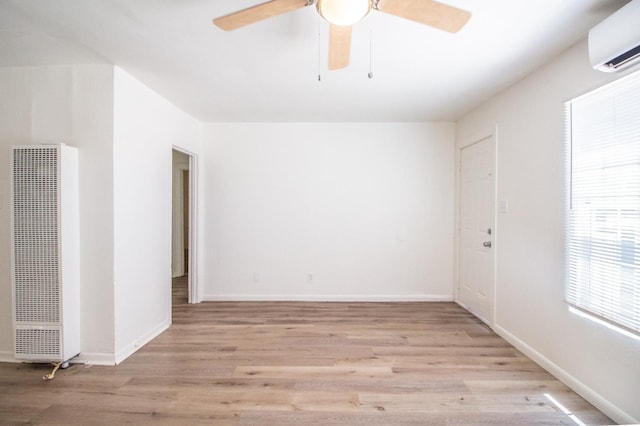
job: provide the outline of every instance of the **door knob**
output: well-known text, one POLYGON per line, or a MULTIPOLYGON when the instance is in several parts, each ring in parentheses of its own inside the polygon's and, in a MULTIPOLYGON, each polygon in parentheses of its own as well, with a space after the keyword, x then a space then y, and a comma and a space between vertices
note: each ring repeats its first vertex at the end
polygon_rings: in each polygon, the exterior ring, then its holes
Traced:
POLYGON ((484 243, 483 241, 483 246, 489 248, 492 246, 492 245, 491 241, 485 241, 484 243))

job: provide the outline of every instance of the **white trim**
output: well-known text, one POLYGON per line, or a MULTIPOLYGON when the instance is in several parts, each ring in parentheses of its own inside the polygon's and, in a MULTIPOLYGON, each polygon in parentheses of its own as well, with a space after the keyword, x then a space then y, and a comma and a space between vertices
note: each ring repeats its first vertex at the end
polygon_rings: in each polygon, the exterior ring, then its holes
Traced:
POLYGON ((474 134, 459 139, 457 146, 458 150, 461 150, 484 140, 493 137, 497 137, 498 125, 496 124, 491 126, 487 126, 482 130, 474 133, 474 134))
POLYGON ((72 363, 82 363, 91 365, 112 366, 116 365, 114 354, 110 353, 90 353, 82 352, 76 357, 69 361, 72 363))
POLYGON ((592 314, 587 311, 582 310, 569 305, 568 308, 569 312, 580 317, 597 324, 610 330, 620 334, 628 338, 640 341, 640 335, 633 331, 628 330, 614 323, 600 318, 592 314))
MULTIPOLYGON (((109 353, 80 353, 79 355, 69 360, 70 363, 75 364, 86 364, 95 365, 112 366, 116 365, 114 355, 109 353)), ((20 359, 16 359, 13 352, 7 351, 0 351, 0 362, 9 363, 23 363, 38 362, 20 359)))
POLYGON ((593 405, 616 422, 620 424, 640 424, 640 420, 634 418, 616 406, 604 397, 553 362, 535 349, 499 325, 495 324, 493 328, 495 332, 542 367, 593 405))
POLYGON ((120 363, 152 340, 164 331, 170 327, 172 321, 168 319, 161 324, 144 335, 131 343, 115 354, 115 363, 116 365, 120 363))
POLYGON ((237 294, 228 294, 226 295, 203 295, 203 301, 298 301, 337 302, 453 302, 453 295, 363 295, 291 295, 237 294))
POLYGON ((199 287, 198 258, 198 219, 199 215, 198 202, 198 158, 196 154, 192 153, 188 153, 189 157, 189 226, 189 251, 188 268, 189 272, 188 283, 188 303, 199 303, 201 300, 200 295, 201 291, 199 287))
MULTIPOLYGON (((127 358, 167 329, 171 326, 171 321, 167 320, 127 346, 114 355, 111 353, 92 353, 82 352, 77 356, 68 361, 72 363, 81 363, 95 365, 113 366, 119 364, 127 358)), ((0 351, 0 362, 11 362, 15 363, 26 362, 23 360, 19 360, 15 358, 13 352, 0 351)))
POLYGON ((12 363, 23 362, 18 360, 14 357, 14 352, 12 351, 0 351, 0 362, 12 363))
POLYGON ((471 314, 477 319, 485 324, 490 328, 493 328, 493 325, 486 319, 481 316, 477 313, 475 312, 463 303, 456 299, 454 302, 463 309, 470 313, 471 314))

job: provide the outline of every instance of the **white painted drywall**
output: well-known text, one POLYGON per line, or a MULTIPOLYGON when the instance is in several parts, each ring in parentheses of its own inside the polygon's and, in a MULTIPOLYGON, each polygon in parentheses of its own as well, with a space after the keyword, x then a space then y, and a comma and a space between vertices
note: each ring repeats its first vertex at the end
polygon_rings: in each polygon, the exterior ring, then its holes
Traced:
POLYGON ((565 167, 563 103, 616 77, 592 70, 589 64, 586 41, 570 49, 553 62, 484 104, 461 119, 457 127, 457 143, 459 147, 497 126, 497 180, 498 202, 508 200, 508 212, 497 215, 496 238, 497 264, 496 313, 495 327, 497 331, 589 399, 617 422, 640 422, 640 341, 632 340, 570 313, 564 301, 564 271, 565 167))
POLYGON ((0 68, 0 224, 0 356, 7 361, 13 359, 13 349, 9 238, 9 146, 14 145, 53 142, 63 142, 79 148, 80 171, 81 297, 81 329, 82 351, 94 358, 107 362, 112 359, 114 334, 113 323, 113 246, 112 171, 113 67, 104 65, 65 66, 0 68))
POLYGON ((454 125, 450 123, 243 123, 243 124, 206 124, 203 144, 205 174, 207 219, 204 234, 206 245, 204 299, 301 300, 452 300, 453 263, 454 171, 454 125))
POLYGON ((81 359, 88 362, 110 364, 121 361, 171 323, 170 288, 172 147, 176 145, 197 154, 202 137, 200 124, 119 69, 109 65, 0 68, 0 140, 2 168, 0 175, 0 228, 0 359, 12 360, 13 356, 9 237, 9 145, 62 141, 79 149, 80 186, 81 280, 81 359))
POLYGON ((115 268, 115 343, 116 363, 124 359, 167 327, 171 321, 171 276, 172 156, 173 146, 178 146, 191 152, 198 153, 202 135, 200 123, 177 108, 116 66, 114 80, 114 258, 115 268))

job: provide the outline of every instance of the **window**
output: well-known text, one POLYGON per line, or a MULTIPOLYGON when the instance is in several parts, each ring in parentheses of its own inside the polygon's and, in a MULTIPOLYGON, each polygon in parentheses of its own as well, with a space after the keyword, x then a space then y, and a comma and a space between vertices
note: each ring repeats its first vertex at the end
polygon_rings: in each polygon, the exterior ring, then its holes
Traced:
POLYGON ((640 71, 566 103, 566 122, 570 184, 567 252, 568 256, 568 275, 567 300, 570 305, 640 335, 640 71))

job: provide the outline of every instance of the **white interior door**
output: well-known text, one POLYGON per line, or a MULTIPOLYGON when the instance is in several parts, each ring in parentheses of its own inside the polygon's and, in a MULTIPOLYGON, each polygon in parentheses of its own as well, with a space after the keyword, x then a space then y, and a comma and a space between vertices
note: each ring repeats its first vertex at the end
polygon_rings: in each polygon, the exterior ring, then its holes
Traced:
POLYGON ((458 302, 488 324, 493 324, 494 306, 494 248, 492 247, 494 240, 495 194, 495 139, 491 136, 461 150, 460 189, 459 279, 458 302))

